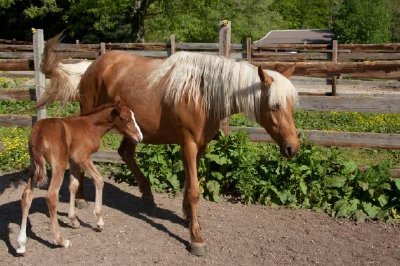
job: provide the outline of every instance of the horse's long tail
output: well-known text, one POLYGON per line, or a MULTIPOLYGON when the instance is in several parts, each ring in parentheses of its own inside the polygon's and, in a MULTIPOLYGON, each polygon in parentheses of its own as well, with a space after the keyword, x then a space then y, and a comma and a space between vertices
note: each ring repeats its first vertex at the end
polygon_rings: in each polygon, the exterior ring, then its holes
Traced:
POLYGON ((30 178, 32 178, 31 182, 33 182, 33 184, 37 184, 38 188, 44 186, 47 182, 46 167, 46 162, 44 157, 42 153, 34 148, 30 147, 29 149, 30 157, 30 178))
POLYGON ((50 78, 50 84, 45 89, 44 93, 37 101, 36 108, 40 108, 54 101, 60 101, 64 104, 71 100, 75 100, 79 98, 79 94, 78 85, 82 75, 90 65, 90 62, 86 61, 74 64, 65 64, 61 63, 62 57, 56 54, 55 49, 60 42, 62 33, 46 41, 41 67, 42 72, 48 77, 50 78))

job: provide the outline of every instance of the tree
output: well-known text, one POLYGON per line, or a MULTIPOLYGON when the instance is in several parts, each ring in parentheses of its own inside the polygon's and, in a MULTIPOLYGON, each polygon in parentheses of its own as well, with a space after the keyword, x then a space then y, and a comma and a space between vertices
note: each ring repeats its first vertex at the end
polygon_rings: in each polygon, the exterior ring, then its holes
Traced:
POLYGON ((333 28, 338 39, 341 43, 382 43, 390 41, 391 13, 388 7, 388 2, 384 0, 347 0, 341 2, 334 21, 334 26, 333 28))
POLYGON ((278 12, 282 16, 286 23, 285 28, 288 29, 323 29, 330 28, 333 19, 332 15, 337 5, 338 0, 280 0, 278 1, 274 1, 270 8, 270 10, 278 12))
POLYGON ((232 42, 239 42, 243 41, 248 37, 259 38, 265 35, 269 30, 280 28, 283 22, 281 16, 276 12, 271 12, 268 8, 273 0, 215 0, 211 1, 207 0, 194 0, 190 1, 182 0, 169 1, 155 1, 150 7, 146 23, 146 38, 153 41, 166 40, 171 34, 175 34, 179 41, 210 42, 215 42, 218 38, 218 31, 219 21, 226 19, 232 21, 232 42))

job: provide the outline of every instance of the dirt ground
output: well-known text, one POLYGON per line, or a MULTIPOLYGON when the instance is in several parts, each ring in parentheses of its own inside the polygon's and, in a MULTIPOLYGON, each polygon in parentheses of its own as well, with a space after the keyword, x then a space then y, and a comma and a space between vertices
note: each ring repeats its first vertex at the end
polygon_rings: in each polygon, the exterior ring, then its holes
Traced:
POLYGON ((171 198, 164 194, 155 194, 157 207, 146 206, 140 199, 138 188, 130 186, 124 183, 118 184, 107 178, 104 191, 105 228, 102 232, 96 231, 96 219, 93 214, 94 189, 89 179, 85 183, 90 208, 77 210, 81 225, 79 229, 71 228, 67 217, 69 193, 65 182, 60 192, 59 219, 63 235, 73 243, 69 249, 56 247, 52 242, 47 208, 44 197, 47 190, 36 189, 29 217, 27 252, 22 258, 16 255, 16 241, 21 217, 19 200, 25 185, 26 175, 25 171, 9 174, 0 174, 0 265, 154 265, 311 265, 315 264, 328 265, 400 265, 400 225, 381 222, 370 222, 358 224, 348 220, 336 220, 325 214, 306 210, 295 210, 262 206, 247 206, 224 199, 219 203, 213 203, 202 199, 200 207, 200 219, 204 236, 208 244, 208 254, 204 257, 194 257, 188 251, 189 237, 186 220, 182 219, 181 204, 182 196, 171 198))

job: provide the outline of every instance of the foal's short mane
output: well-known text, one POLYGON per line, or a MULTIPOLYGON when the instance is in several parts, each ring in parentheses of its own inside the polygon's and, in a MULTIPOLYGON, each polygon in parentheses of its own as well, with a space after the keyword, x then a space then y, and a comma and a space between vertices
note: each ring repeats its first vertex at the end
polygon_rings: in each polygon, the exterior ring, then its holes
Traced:
POLYGON ((88 116, 93 114, 104 110, 111 107, 116 107, 117 105, 117 103, 113 102, 104 104, 101 105, 96 107, 92 110, 88 112, 81 115, 82 116, 88 116))
MULTIPOLYGON (((160 79, 169 73, 165 95, 165 101, 175 104, 185 95, 189 95, 189 100, 193 100, 196 105, 202 101, 205 110, 209 112, 216 118, 222 118, 232 114, 235 109, 245 113, 249 118, 256 119, 259 117, 260 107, 261 84, 256 67, 246 62, 236 62, 219 56, 185 52, 179 52, 174 54, 163 62, 148 78, 150 87, 155 86, 160 79)), ((269 91, 269 104, 271 107, 278 104, 285 108, 288 100, 294 103, 297 101, 297 92, 292 84, 286 77, 275 71, 267 70, 267 72, 274 80, 269 91)))

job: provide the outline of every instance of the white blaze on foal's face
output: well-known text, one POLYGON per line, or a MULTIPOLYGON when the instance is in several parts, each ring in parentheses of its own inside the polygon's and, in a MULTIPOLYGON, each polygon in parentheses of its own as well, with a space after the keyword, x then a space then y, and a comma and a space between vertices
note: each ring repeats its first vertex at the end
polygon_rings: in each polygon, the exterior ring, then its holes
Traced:
POLYGON ((135 127, 138 132, 139 137, 138 142, 141 142, 143 139, 143 135, 135 119, 135 117, 133 111, 131 111, 131 115, 133 123, 134 123, 135 127))

